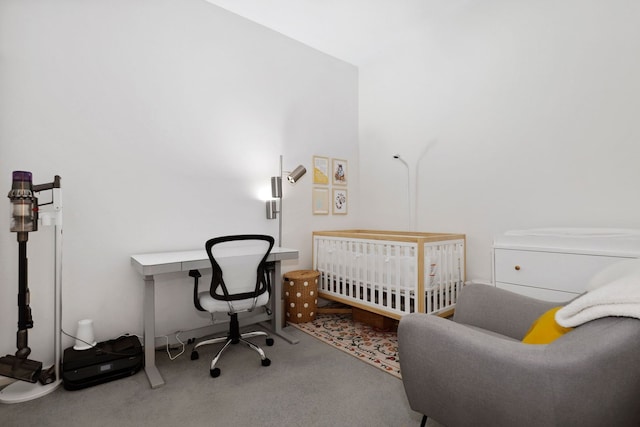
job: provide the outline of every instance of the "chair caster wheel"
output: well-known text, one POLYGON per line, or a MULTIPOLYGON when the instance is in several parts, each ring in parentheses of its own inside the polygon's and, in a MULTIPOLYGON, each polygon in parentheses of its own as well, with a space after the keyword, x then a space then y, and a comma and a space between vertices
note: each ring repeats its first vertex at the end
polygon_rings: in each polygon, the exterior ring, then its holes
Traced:
POLYGON ((213 368, 215 369, 211 369, 210 372, 211 377, 219 377, 221 372, 219 368, 213 368))
POLYGON ((266 342, 267 346, 273 346, 274 344, 274 339, 269 337, 269 338, 266 339, 266 342))
POLYGON ((271 362, 269 358, 265 358, 265 359, 261 361, 263 367, 264 366, 270 366, 271 362))
POLYGON ((191 360, 195 360, 199 359, 199 353, 196 351, 192 351, 190 356, 191 360))

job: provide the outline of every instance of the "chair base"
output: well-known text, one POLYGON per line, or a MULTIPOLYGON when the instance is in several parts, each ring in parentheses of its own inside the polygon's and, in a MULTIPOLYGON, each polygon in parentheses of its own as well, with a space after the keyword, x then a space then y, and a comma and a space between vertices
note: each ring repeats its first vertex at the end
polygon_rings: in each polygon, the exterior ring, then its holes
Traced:
POLYGON ((215 366, 226 349, 232 344, 242 343, 259 354, 262 366, 268 366, 272 363, 266 356, 265 352, 257 345, 246 339, 259 336, 266 336, 266 345, 272 346, 274 341, 267 332, 258 331, 243 333, 239 333, 239 324, 237 314, 233 314, 231 317, 230 329, 229 334, 225 337, 219 337, 206 340, 198 343, 193 347, 191 355, 191 360, 195 360, 199 358, 198 348, 207 345, 225 342, 224 346, 219 350, 211 361, 210 370, 210 376, 215 377, 220 376, 220 369, 215 366))

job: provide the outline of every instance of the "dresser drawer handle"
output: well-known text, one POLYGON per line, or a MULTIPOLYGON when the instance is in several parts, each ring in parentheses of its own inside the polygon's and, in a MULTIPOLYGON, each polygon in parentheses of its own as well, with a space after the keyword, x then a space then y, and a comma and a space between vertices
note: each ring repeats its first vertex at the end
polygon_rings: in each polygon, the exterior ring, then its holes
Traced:
POLYGON ((515 270, 519 271, 521 269, 520 265, 517 265, 513 268, 515 268, 515 270))

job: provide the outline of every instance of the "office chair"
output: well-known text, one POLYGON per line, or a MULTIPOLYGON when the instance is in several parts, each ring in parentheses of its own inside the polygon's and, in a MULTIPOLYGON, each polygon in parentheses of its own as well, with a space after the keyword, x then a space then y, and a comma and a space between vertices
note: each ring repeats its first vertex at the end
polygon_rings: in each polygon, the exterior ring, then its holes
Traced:
POLYGON ((238 318, 239 312, 252 312, 255 308, 267 306, 271 291, 270 274, 267 268, 266 260, 274 244, 273 237, 265 235, 234 235, 214 238, 207 241, 205 247, 212 266, 212 278, 209 290, 201 293, 198 288, 198 278, 202 275, 196 270, 189 271, 189 275, 194 278, 194 304, 197 310, 211 313, 226 312, 230 317, 230 328, 227 336, 210 339, 197 343, 192 350, 191 359, 195 360, 199 358, 197 349, 205 345, 225 342, 224 346, 219 350, 211 362, 210 375, 217 378, 221 373, 216 364, 225 350, 232 344, 243 343, 260 355, 262 366, 269 366, 271 362, 261 348, 245 339, 258 336, 266 336, 266 344, 271 347, 275 341, 266 333, 261 331, 240 333, 238 318), (253 253, 247 255, 245 249, 248 245, 253 253))

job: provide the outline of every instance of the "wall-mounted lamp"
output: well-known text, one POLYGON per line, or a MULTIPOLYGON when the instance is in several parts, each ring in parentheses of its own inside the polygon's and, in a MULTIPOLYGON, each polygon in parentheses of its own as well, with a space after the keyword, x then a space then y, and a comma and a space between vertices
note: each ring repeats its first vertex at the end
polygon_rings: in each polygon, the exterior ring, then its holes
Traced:
MULTIPOLYGON (((271 188, 272 196, 274 199, 266 201, 266 219, 278 219, 279 221, 278 246, 281 246, 282 238, 282 175, 287 171, 283 171, 283 156, 280 154, 280 172, 279 176, 271 176, 271 188), (279 200, 279 210, 278 208, 277 199, 279 200)), ((287 180, 292 184, 296 183, 306 172, 306 167, 299 165, 292 171, 287 173, 287 180)))

